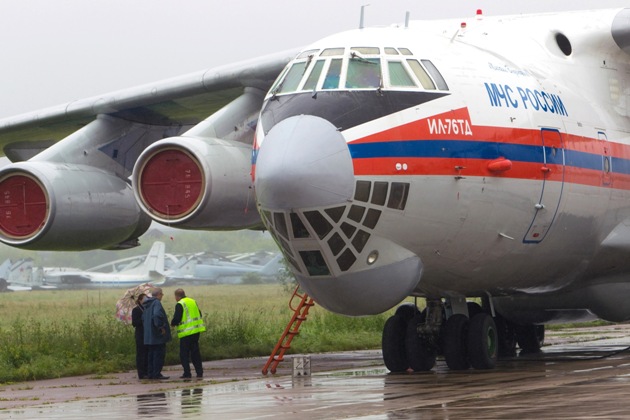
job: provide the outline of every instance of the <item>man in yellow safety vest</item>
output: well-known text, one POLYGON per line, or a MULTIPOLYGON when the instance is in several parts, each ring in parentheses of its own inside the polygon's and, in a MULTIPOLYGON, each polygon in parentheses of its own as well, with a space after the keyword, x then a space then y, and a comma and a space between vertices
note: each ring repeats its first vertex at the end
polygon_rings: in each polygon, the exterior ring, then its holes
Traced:
POLYGON ((183 289, 179 288, 174 293, 177 302, 174 315, 171 322, 171 326, 176 327, 178 337, 180 340, 180 361, 184 369, 184 373, 180 378, 186 379, 191 378, 190 361, 194 365, 197 378, 203 378, 203 369, 199 345, 199 341, 200 333, 206 331, 203 321, 201 312, 195 300, 187 297, 183 289))

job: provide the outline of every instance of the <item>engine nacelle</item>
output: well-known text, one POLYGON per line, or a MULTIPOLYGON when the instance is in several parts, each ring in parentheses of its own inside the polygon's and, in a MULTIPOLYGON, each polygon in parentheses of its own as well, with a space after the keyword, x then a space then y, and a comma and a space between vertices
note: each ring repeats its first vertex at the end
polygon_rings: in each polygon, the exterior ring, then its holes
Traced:
POLYGON ((171 226, 188 229, 228 230, 250 228, 262 225, 257 211, 251 177, 251 147, 243 143, 213 138, 203 138, 182 136, 164 139, 148 147, 139 157, 134 167, 132 181, 136 198, 141 208, 157 222, 171 226))
POLYGON ((35 250, 65 250, 70 251, 103 248, 112 249, 133 246, 137 238, 149 228, 150 221, 137 206, 131 186, 124 180, 112 174, 91 166, 46 162, 22 162, 3 167, 0 172, 0 241, 11 246, 35 250))

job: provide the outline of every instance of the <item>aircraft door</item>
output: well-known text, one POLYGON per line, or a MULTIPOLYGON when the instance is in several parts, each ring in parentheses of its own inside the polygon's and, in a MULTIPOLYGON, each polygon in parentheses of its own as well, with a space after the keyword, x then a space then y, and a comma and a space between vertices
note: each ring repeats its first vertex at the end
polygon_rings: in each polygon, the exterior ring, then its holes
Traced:
POLYGON ((538 201, 535 205, 535 211, 533 219, 527 232, 523 240, 524 243, 540 243, 545 237, 551 227, 556 215, 559 206, 563 188, 565 164, 565 159, 562 135, 559 130, 544 128, 541 131, 541 135, 543 154, 543 160, 541 170, 543 174, 542 190, 538 201))
POLYGON ((602 185, 608 187, 612 186, 612 178, 611 174, 612 168, 612 159, 610 155, 610 146, 605 133, 600 131, 598 133, 598 143, 601 147, 602 163, 602 185))

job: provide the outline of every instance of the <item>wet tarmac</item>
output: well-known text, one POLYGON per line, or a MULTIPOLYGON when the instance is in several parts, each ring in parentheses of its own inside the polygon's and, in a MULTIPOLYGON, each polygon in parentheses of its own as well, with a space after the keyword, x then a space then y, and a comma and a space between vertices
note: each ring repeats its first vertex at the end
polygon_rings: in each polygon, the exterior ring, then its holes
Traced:
MULTIPOLYGON (((366 419, 560 419, 630 419, 630 326, 612 326, 589 331, 551 333, 547 339, 552 345, 546 346, 541 354, 517 357, 499 362, 496 370, 453 372, 440 360, 432 372, 392 375, 383 367, 379 350, 311 355, 311 376, 292 377, 290 357, 280 364, 276 375, 262 376, 261 370, 266 358, 237 359, 205 363, 206 379, 185 382, 176 378, 162 382, 138 381, 131 372, 100 377, 83 377, 0 385, 0 419, 111 419, 148 418, 171 419, 211 418, 222 419, 291 419, 302 418, 335 419, 351 418, 366 419)), ((181 375, 181 369, 173 365, 164 372, 173 378, 181 375)))

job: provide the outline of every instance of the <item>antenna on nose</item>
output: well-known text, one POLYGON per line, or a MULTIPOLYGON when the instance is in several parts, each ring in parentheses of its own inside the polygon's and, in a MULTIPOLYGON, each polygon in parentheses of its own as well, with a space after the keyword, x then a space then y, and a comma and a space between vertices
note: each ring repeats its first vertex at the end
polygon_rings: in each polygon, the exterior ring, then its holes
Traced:
POLYGON ((409 27, 410 13, 411 12, 407 11, 405 17, 405 28, 408 28, 409 27))
POLYGON ((364 27, 364 13, 365 7, 369 6, 371 4, 366 4, 361 6, 360 18, 360 22, 359 29, 363 29, 364 27))

